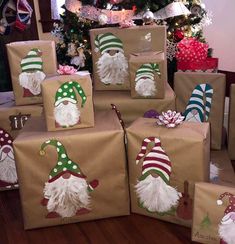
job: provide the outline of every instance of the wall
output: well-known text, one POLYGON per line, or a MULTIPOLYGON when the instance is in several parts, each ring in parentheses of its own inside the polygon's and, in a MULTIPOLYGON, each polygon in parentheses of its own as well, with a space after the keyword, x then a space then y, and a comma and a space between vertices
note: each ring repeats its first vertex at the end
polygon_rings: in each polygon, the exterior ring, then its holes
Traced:
POLYGON ((235 37, 234 20, 235 0, 226 0, 222 1, 218 0, 203 0, 206 6, 206 9, 212 11, 213 15, 212 25, 204 28, 204 32, 206 39, 209 43, 210 47, 214 48, 213 56, 219 58, 219 69, 229 71, 235 72, 235 41, 234 43, 235 37))

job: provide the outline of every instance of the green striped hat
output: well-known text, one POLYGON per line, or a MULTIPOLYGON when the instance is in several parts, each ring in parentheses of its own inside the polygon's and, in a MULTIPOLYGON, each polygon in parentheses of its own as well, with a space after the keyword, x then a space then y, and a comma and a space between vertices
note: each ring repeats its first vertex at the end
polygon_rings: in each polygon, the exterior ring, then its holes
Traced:
POLYGON ((21 65, 22 72, 33 71, 42 71, 43 69, 43 62, 41 56, 40 58, 41 52, 38 48, 33 48, 28 52, 27 56, 23 58, 20 65, 21 65))
POLYGON ((136 82, 143 78, 149 78, 153 80, 154 80, 154 73, 157 73, 158 77, 159 76, 161 75, 159 67, 159 65, 155 63, 147 63, 142 65, 141 65, 139 69, 138 69, 136 73, 135 82, 136 82))
POLYGON ((67 101, 75 104, 77 103, 77 99, 75 91, 79 94, 82 99, 82 104, 81 106, 83 107, 87 99, 87 98, 84 91, 79 83, 75 81, 69 81, 64 83, 58 88, 58 89, 56 93, 55 100, 55 106, 57 106, 62 102, 67 101))
POLYGON ((102 54, 107 51, 113 50, 117 50, 121 52, 125 52, 123 50, 123 45, 121 40, 113 34, 111 33, 106 33, 104 34, 100 34, 96 36, 95 41, 95 46, 97 50, 97 52, 100 51, 101 53, 102 54))

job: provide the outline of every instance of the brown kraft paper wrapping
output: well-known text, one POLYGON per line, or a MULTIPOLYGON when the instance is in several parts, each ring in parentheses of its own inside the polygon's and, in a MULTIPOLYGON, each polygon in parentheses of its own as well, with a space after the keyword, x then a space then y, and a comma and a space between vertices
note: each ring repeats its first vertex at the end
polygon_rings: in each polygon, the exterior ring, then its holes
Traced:
MULTIPOLYGON (((129 177, 131 200, 131 208, 132 212, 137 213, 170 222, 186 226, 191 226, 192 216, 192 207, 195 181, 205 181, 209 182, 210 141, 209 132, 209 123, 200 124, 196 123, 190 123, 186 122, 173 129, 168 129, 164 127, 156 126, 156 119, 138 118, 131 126, 127 128, 129 177), (157 166, 160 169, 166 165, 166 161, 171 161, 171 174, 169 178, 169 183, 171 188, 175 188, 178 193, 182 193, 182 198, 171 208, 166 211, 152 211, 148 208, 144 208, 139 201, 139 196, 137 196, 136 187, 137 183, 143 182, 141 178, 145 176, 146 173, 151 172, 159 177, 162 173, 156 172, 157 166), (150 140, 151 142, 147 144, 147 152, 143 152, 147 138, 155 138, 150 140), (161 151, 165 152, 168 158, 158 159, 162 155, 161 151), (161 144, 159 147, 156 142, 152 142, 159 139, 161 144), (145 171, 149 166, 152 171, 145 171), (185 206, 184 202, 188 203, 185 206), (139 160, 137 165, 137 159, 139 160)), ((155 199, 152 194, 150 199, 155 199)), ((158 202, 156 198, 154 204, 158 202)), ((166 195, 163 199, 166 201, 166 195)), ((158 198, 160 195, 156 193, 158 198)))
MULTIPOLYGON (((206 107, 207 110, 209 110, 208 120, 211 126, 211 148, 213 149, 220 150, 222 142, 222 135, 223 121, 224 111, 225 89, 225 74, 214 73, 182 72, 176 72, 175 75, 174 86, 174 90, 176 94, 176 107, 177 111, 181 112, 185 112, 190 98, 193 91, 195 96, 197 91, 196 87, 197 85, 208 84, 207 87, 211 87, 213 90, 213 94, 210 93, 211 89, 205 88, 207 90, 203 92, 203 98, 205 102, 206 97, 209 101, 211 95, 212 95, 212 99, 206 107)), ((195 108, 195 99, 192 99, 192 104, 195 108)))
POLYGON ((234 185, 224 186, 200 182, 195 184, 194 210, 193 219, 192 236, 192 240, 202 243, 206 243, 223 244, 227 243, 230 244, 234 243, 234 235, 235 235, 234 228, 234 209, 235 189, 234 185), (226 235, 222 230, 227 227, 226 235), (228 238, 233 236, 232 238, 229 243, 228 238), (219 234, 219 228, 221 231, 221 237, 219 234), (231 236, 228 234, 230 229, 231 236))
POLYGON ((129 60, 129 70, 131 86, 131 94, 132 98, 164 98, 165 92, 165 84, 167 81, 167 68, 166 63, 165 56, 163 52, 142 52, 144 53, 131 54, 129 60), (147 85, 150 86, 150 83, 143 84, 144 78, 146 81, 146 77, 149 83, 150 82, 149 78, 153 81, 152 86, 151 92, 149 89, 147 90, 143 86, 147 85), (154 78, 152 79, 150 77, 150 76, 154 78))
POLYGON ((126 170, 126 163, 124 143, 124 132, 114 111, 95 113, 95 128, 82 129, 59 132, 47 132, 43 118, 33 119, 24 127, 23 131, 14 143, 14 147, 17 164, 17 169, 20 185, 20 193, 24 219, 24 225, 25 229, 29 229, 47 226, 52 226, 110 217, 125 215, 129 215, 129 197, 126 170), (44 184, 49 180, 49 175, 51 171, 59 162, 63 156, 59 157, 54 146, 48 145, 44 150, 44 157, 39 154, 41 146, 44 142, 54 138, 63 144, 66 150, 68 157, 80 167, 82 174, 86 176, 86 181, 91 182, 98 181, 98 185, 89 193, 91 202, 90 207, 90 212, 75 216, 62 218, 47 218, 48 212, 47 207, 40 204, 43 197, 44 184))
POLYGON ((129 54, 137 52, 159 51, 163 51, 165 56, 166 54, 166 31, 165 27, 161 26, 140 26, 128 28, 128 34, 125 29, 115 28, 110 28, 94 29, 90 30, 90 34, 92 50, 93 69, 95 90, 130 90, 130 84, 128 70, 128 62, 129 54), (103 83, 98 73, 97 62, 101 63, 104 65, 99 69, 103 72, 106 68, 106 63, 102 61, 109 54, 113 56, 118 50, 120 56, 124 56, 119 61, 119 65, 116 66, 120 69, 120 64, 122 64, 122 70, 117 73, 117 69, 113 68, 112 80, 106 78, 111 75, 106 73, 102 79, 103 83), (103 45, 105 39, 102 34, 106 34, 107 37, 110 42, 110 45, 103 45), (110 83, 111 81, 112 83, 107 85, 106 83, 110 83))
POLYGON ((27 82, 30 83, 30 89, 27 89, 20 85, 20 75, 24 73, 35 73, 37 69, 37 71, 41 72, 40 74, 44 76, 52 75, 56 74, 57 66, 57 61, 56 56, 55 45, 54 41, 27 41, 23 42, 14 42, 7 45, 7 50, 11 75, 12 82, 16 105, 22 105, 42 103, 42 97, 40 91, 40 82, 27 82), (27 68, 27 71, 21 69, 21 63, 24 59, 28 64, 25 69, 27 68), (32 53, 38 57, 30 58, 30 53, 32 49, 40 49, 32 53), (34 66, 29 66, 35 60, 41 64, 34 66), (34 95, 34 93, 38 95, 34 95), (26 56, 28 59, 27 61, 26 56))
POLYGON ((235 84, 232 84, 230 90, 230 98, 229 115, 229 120, 228 137, 228 147, 229 155, 232 160, 235 160, 235 84))
POLYGON ((51 77, 46 79, 42 84, 43 101, 45 108, 45 115, 47 126, 48 131, 64 130, 80 128, 93 127, 94 125, 94 116, 92 96, 92 85, 91 80, 89 75, 83 76, 78 75, 74 74, 75 75, 64 75, 51 77), (56 114, 61 114, 62 111, 63 116, 68 113, 67 117, 61 120, 61 116, 57 117, 56 118, 56 114), (70 112, 80 113, 78 117, 75 117, 70 112), (73 117, 73 122, 71 119, 72 115, 73 117))
POLYGON ((121 112, 122 118, 125 124, 129 124, 138 118, 143 116, 145 112, 151 109, 155 109, 159 112, 166 111, 170 109, 175 111, 175 96, 174 92, 168 84, 166 84, 165 96, 164 99, 131 99, 129 91, 96 91, 94 94, 94 106, 96 111, 102 111, 106 110, 110 108, 110 104, 115 104, 121 112))

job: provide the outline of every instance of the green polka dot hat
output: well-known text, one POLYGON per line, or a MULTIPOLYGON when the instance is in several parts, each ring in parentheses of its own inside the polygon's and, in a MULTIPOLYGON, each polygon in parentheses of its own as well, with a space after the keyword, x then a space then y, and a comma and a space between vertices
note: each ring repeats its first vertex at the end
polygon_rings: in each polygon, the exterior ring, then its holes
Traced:
POLYGON ((159 65, 155 63, 147 63, 142 65, 141 65, 139 69, 137 70, 136 75, 135 81, 137 82, 139 80, 143 78, 149 78, 153 80, 154 80, 154 73, 155 73, 159 76, 161 75, 159 67, 159 65))
POLYGON ((42 71, 43 69, 43 62, 41 57, 41 51, 37 48, 33 48, 28 52, 27 56, 22 59, 20 64, 21 66, 22 72, 38 71, 42 71))
POLYGON ((82 107, 83 107, 87 99, 87 98, 84 91, 79 83, 75 81, 70 81, 63 83, 59 88, 56 93, 55 100, 55 106, 58 106, 61 102, 68 101, 75 104, 77 103, 77 99, 75 91, 77 90, 77 91, 80 96, 82 100, 82 107))
POLYGON ((82 178, 86 178, 82 173, 78 165, 69 158, 66 152, 65 148, 62 143, 54 139, 52 139, 44 142, 41 146, 40 154, 41 156, 45 155, 45 148, 49 145, 54 146, 56 149, 58 154, 58 158, 56 166, 52 169, 49 175, 49 181, 52 181, 56 179, 65 173, 68 172, 78 177, 82 178))

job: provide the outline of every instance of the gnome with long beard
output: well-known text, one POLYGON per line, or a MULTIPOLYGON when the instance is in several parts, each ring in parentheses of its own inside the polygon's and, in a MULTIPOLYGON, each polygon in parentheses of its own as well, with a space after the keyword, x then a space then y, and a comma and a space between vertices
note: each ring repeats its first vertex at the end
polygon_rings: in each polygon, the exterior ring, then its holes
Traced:
POLYGON ((141 96, 146 97, 150 97, 155 95, 157 90, 156 89, 155 73, 159 76, 161 75, 159 67, 159 65, 155 63, 146 63, 148 64, 144 64, 137 70, 135 80, 136 84, 135 85, 135 89, 137 93, 141 96))
POLYGON ((223 203, 222 199, 225 197, 228 197, 229 199, 229 204, 225 210, 224 213, 224 217, 223 217, 219 226, 219 234, 221 238, 221 244, 234 244, 235 242, 235 195, 234 195, 230 193, 226 192, 222 194, 221 194, 217 202, 218 205, 222 205, 223 203))
POLYGON ((0 188, 8 188, 15 187, 17 186, 17 182, 18 180, 16 170, 14 156, 12 144, 13 140, 11 136, 4 130, 0 128, 0 188))
POLYGON ((127 81, 128 75, 128 63, 126 58, 124 55, 123 45, 121 40, 113 34, 111 33, 106 33, 104 34, 100 34, 96 36, 95 40, 96 52, 100 51, 101 55, 101 56, 97 62, 97 68, 98 72, 101 82, 102 82, 107 85, 111 84, 120 85, 124 84, 125 81, 127 81))
POLYGON ((22 72, 19 76, 19 81, 20 85, 24 88, 24 97, 27 97, 39 95, 41 92, 41 86, 40 88, 41 83, 45 78, 46 76, 43 71, 43 62, 41 57, 42 53, 38 48, 33 48, 28 52, 27 56, 23 58, 20 65, 21 67, 22 72))
POLYGON ((48 218, 65 217, 71 217, 77 215, 88 213, 90 212, 90 198, 89 193, 93 191, 98 185, 98 181, 94 179, 91 183, 87 183, 85 175, 81 171, 78 165, 69 158, 63 145, 59 141, 55 140, 48 140, 41 145, 41 149, 40 154, 45 156, 45 148, 50 145, 55 147, 57 151, 58 155, 58 160, 56 165, 51 171, 49 175, 49 179, 44 188, 44 198, 41 202, 42 205, 47 207, 48 213, 46 217, 48 218))
POLYGON ((84 91, 79 83, 75 81, 70 81, 62 84, 58 89, 56 93, 54 108, 54 116, 56 124, 56 126, 66 127, 73 126, 79 123, 80 123, 80 115, 81 113, 78 106, 78 103, 75 91, 79 94, 82 100, 81 105, 81 107, 83 107, 87 99, 84 91))
POLYGON ((175 207, 178 203, 181 193, 177 192, 177 190, 169 185, 169 180, 171 172, 171 163, 167 155, 161 147, 161 143, 159 139, 154 137, 148 137, 143 140, 141 150, 137 156, 136 161, 136 165, 144 157, 143 161, 142 170, 142 174, 139 179, 137 185, 135 186, 137 195, 139 199, 140 204, 146 209, 151 212, 155 212, 162 213, 169 211, 173 207, 175 207), (149 153, 145 156, 147 149, 148 143, 154 143, 154 145, 149 153))

